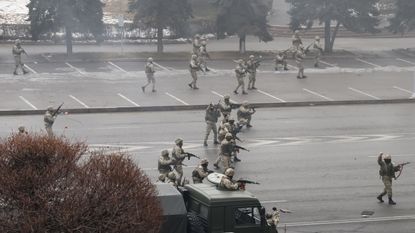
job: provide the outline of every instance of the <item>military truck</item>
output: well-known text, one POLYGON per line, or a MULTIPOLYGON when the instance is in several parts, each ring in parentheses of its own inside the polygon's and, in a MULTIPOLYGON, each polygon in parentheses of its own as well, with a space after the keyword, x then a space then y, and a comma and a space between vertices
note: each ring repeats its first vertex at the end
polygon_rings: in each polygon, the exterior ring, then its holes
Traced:
POLYGON ((261 205, 259 201, 254 195, 247 191, 228 191, 218 189, 215 184, 190 184, 178 189, 169 184, 157 184, 160 202, 163 209, 163 222, 160 233, 259 233, 276 233, 275 226, 268 225, 265 218, 265 210, 261 205))

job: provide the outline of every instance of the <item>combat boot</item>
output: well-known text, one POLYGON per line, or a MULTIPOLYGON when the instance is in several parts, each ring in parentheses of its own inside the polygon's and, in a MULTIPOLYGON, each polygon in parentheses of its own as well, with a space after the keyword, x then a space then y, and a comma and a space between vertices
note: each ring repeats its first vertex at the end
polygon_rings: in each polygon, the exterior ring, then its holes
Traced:
POLYGON ((235 163, 236 162, 240 162, 241 161, 236 155, 234 158, 235 163))
POLYGON ((214 143, 216 145, 220 144, 219 141, 215 140, 214 143))
POLYGON ((249 94, 247 92, 243 91, 242 94, 244 95, 249 94))
POLYGON ((238 94, 238 93, 235 89, 234 94, 238 94))
POLYGON ((384 202, 382 198, 383 196, 381 193, 378 197, 377 195, 377 198, 381 204, 382 203, 384 202))
POLYGON ((387 204, 392 205, 396 205, 396 201, 395 203, 392 199, 392 197, 389 197, 389 203, 387 204))
POLYGON ((143 86, 141 87, 143 94, 145 91, 145 87, 143 86))
POLYGON ((18 73, 17 72, 13 72, 13 75, 18 75, 18 73))
POLYGON ((208 146, 207 141, 204 141, 204 142, 203 146, 207 147, 208 146))
POLYGON ((29 73, 29 72, 24 70, 23 73, 24 75, 29 73))

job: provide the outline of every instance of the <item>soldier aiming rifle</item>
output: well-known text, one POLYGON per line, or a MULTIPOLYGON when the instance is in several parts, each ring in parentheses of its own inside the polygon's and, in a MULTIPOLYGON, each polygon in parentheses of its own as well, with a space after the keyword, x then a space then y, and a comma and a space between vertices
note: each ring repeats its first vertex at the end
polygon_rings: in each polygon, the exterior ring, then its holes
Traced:
POLYGON ((62 103, 55 111, 52 106, 48 107, 46 113, 45 111, 44 120, 45 128, 47 133, 49 137, 51 137, 53 136, 53 132, 52 127, 54 123, 55 120, 60 112, 60 110, 64 103, 62 103))

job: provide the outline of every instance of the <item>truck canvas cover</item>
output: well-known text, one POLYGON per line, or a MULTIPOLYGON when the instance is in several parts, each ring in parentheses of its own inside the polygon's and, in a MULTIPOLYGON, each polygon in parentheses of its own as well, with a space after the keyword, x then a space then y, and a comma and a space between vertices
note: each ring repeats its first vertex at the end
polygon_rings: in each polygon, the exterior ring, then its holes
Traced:
POLYGON ((158 191, 158 197, 160 201, 161 206, 163 210, 163 220, 161 228, 160 233, 187 232, 187 213, 183 198, 180 192, 176 188, 169 184, 157 183, 156 187, 158 191))

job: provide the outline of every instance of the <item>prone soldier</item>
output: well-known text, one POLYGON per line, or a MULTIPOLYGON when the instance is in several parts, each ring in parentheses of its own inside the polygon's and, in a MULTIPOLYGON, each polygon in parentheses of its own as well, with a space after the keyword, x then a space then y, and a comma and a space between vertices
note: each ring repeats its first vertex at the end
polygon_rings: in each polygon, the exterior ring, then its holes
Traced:
POLYGON ((213 172, 214 171, 209 170, 208 167, 208 160, 206 159, 202 159, 199 165, 193 170, 192 175, 193 182, 196 184, 197 183, 203 183, 204 178, 206 178, 209 174, 213 172))
POLYGON ((161 155, 158 161, 158 170, 160 175, 162 175, 167 176, 172 170, 171 165, 174 165, 174 161, 169 157, 169 153, 168 150, 162 150, 161 153, 161 155))
POLYGON ((320 58, 323 52, 323 49, 320 42, 320 38, 321 37, 317 36, 316 35, 315 40, 313 44, 313 48, 315 53, 314 62, 314 67, 319 67, 320 58))
POLYGON ((246 68, 244 63, 246 63, 241 59, 240 58, 237 62, 237 65, 235 69, 235 72, 238 84, 235 90, 234 89, 234 94, 238 94, 238 90, 240 86, 242 89, 242 94, 249 94, 245 91, 245 87, 244 78, 246 74, 246 68))
POLYGON ((249 128, 253 126, 250 124, 252 117, 252 116, 256 111, 256 110, 250 107, 248 102, 246 101, 244 101, 238 110, 237 113, 238 124, 240 127, 245 125, 249 128))
POLYGON ((141 87, 142 91, 145 92, 145 88, 149 85, 152 84, 152 92, 156 92, 155 87, 155 80, 154 76, 155 70, 153 62, 153 58, 149 57, 147 60, 147 63, 145 67, 145 71, 147 78, 147 84, 141 87))
MULTIPOLYGON (((249 75, 248 76, 249 80, 248 85, 248 90, 255 90, 256 88, 255 86, 257 69, 260 65, 260 60, 256 60, 254 55, 250 55, 248 60, 246 63, 246 70, 249 75)), ((258 58, 261 59, 261 58, 262 57, 258 58)))
POLYGON ((388 195, 389 205, 393 205, 397 204, 393 201, 392 196, 392 178, 396 179, 395 172, 397 172, 401 170, 402 169, 402 165, 395 166, 392 162, 391 159, 391 155, 387 154, 380 153, 377 159, 377 161, 380 167, 379 173, 382 179, 383 185, 384 183, 384 188, 383 192, 379 195, 377 197, 378 200, 383 203, 384 202, 382 198, 383 196, 387 194, 388 195))
POLYGON ((12 53, 14 57, 15 63, 15 68, 13 73, 14 75, 18 75, 17 71, 20 66, 21 70, 22 68, 23 74, 27 74, 28 72, 25 67, 23 61, 22 63, 21 54, 23 53, 27 55, 26 51, 21 47, 21 43, 19 39, 18 38, 15 42, 15 44, 12 49, 12 53))
POLYGON ((198 61, 198 58, 196 54, 192 54, 189 66, 190 66, 189 68, 192 79, 192 82, 188 84, 189 87, 193 89, 199 89, 197 86, 197 79, 198 79, 197 75, 197 71, 201 70, 200 69, 200 65, 198 61))
POLYGON ((275 71, 278 71, 279 67, 279 66, 283 66, 283 68, 285 71, 290 70, 287 67, 288 64, 286 59, 287 59, 286 53, 282 51, 279 51, 276 56, 275 59, 275 71))
POLYGON ((206 127, 206 131, 204 141, 204 146, 208 146, 207 141, 208 138, 211 131, 213 131, 214 136, 214 140, 213 140, 215 145, 219 143, 217 139, 218 137, 218 133, 216 124, 220 116, 220 112, 217 106, 216 107, 211 103, 206 110, 205 117, 206 127))

